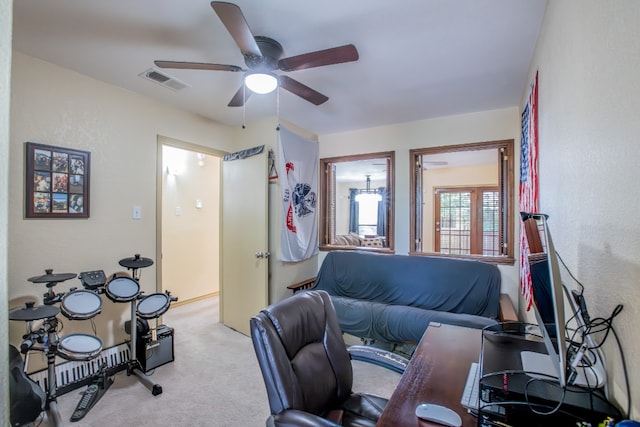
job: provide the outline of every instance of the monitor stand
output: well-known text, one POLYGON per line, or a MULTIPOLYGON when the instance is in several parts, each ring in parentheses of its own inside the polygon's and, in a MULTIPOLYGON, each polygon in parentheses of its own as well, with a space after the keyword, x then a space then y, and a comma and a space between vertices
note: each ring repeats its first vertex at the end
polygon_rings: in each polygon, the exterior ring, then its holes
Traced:
MULTIPOLYGON (((558 379, 558 374, 557 369, 558 363, 554 363, 551 356, 541 353, 529 351, 523 351, 520 353, 523 371, 530 377, 538 379, 558 379)), ((591 366, 578 366, 576 369, 576 375, 571 384, 583 387, 598 388, 605 386, 605 380, 604 369, 599 360, 592 361, 591 366)), ((568 375, 568 379, 571 379, 572 375, 568 375)))

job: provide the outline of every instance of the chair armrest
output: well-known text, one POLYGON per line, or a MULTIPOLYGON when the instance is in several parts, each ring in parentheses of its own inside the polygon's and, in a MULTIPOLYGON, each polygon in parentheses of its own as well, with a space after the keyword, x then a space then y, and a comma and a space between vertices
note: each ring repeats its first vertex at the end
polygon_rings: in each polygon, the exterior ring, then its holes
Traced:
POLYGON ((296 283, 287 286, 287 288, 292 290, 294 294, 295 293, 301 290, 306 289, 313 287, 316 278, 312 277, 296 283))
POLYGON ((500 309, 499 318, 500 316, 500 321, 505 322, 515 322, 519 321, 515 308, 508 295, 508 294, 501 293, 499 303, 500 309))
POLYGON ((347 348, 352 360, 361 361, 374 364, 401 374, 404 372, 409 361, 408 359, 395 353, 377 348, 363 345, 353 345, 347 348))
POLYGON ((270 427, 286 426, 307 427, 339 427, 340 425, 329 420, 305 411, 292 409, 288 409, 276 415, 272 415, 267 421, 266 425, 270 427))

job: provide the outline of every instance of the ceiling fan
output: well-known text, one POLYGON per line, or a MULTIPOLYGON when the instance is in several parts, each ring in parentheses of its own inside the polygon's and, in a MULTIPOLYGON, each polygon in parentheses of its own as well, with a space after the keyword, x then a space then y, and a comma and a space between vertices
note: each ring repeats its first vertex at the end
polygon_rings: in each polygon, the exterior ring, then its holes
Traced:
MULTIPOLYGON (((206 70, 241 72, 245 73, 244 83, 249 85, 249 79, 253 77, 264 77, 271 80, 273 84, 271 91, 279 84, 282 88, 316 105, 326 102, 330 98, 286 75, 276 75, 274 69, 287 72, 341 63, 356 61, 359 57, 356 47, 352 44, 307 53, 286 58, 280 58, 283 52, 283 48, 276 40, 263 36, 254 36, 251 31, 239 7, 233 3, 212 1, 211 6, 223 23, 243 54, 245 63, 248 69, 233 65, 159 60, 154 61, 155 65, 162 68, 206 70)), ((232 98, 228 105, 232 107, 243 106, 253 91, 245 89, 243 84, 232 98)))

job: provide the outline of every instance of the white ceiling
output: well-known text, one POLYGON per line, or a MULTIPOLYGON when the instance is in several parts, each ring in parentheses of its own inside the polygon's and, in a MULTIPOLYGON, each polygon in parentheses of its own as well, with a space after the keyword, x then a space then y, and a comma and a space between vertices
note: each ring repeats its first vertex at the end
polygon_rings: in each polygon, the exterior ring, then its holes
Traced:
MULTIPOLYGON (((289 76, 329 97, 326 103, 316 106, 284 90, 280 92, 280 117, 319 135, 457 114, 517 106, 522 94, 547 0, 327 0, 314 2, 297 0, 235 0, 254 34, 274 38, 283 45, 285 57, 353 43, 359 51, 359 61, 290 72, 289 76)), ((241 84, 242 73, 193 70, 161 70, 191 86, 178 92, 138 77, 157 60, 208 62, 246 67, 239 49, 207 0, 19 0, 14 2, 14 49, 109 83, 230 125, 242 125, 243 108, 226 106, 241 84)), ((270 95, 253 95, 246 104, 246 123, 276 115, 276 96, 270 95)))

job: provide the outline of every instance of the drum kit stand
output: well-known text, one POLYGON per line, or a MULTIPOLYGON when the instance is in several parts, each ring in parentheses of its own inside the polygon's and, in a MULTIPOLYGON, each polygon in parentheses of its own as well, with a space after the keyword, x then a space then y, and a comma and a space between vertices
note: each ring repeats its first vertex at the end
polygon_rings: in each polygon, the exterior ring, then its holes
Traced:
MULTIPOLYGON (((122 259, 119 264, 131 271, 131 277, 120 277, 116 274, 107 282, 104 273, 100 271, 102 280, 86 280, 83 273, 79 276, 85 289, 79 290, 73 288, 67 293, 55 293, 53 289, 58 283, 77 277, 76 273, 54 273, 49 268, 44 275, 32 277, 27 280, 33 283, 46 284, 47 292, 43 294, 43 306, 36 306, 34 302, 26 302, 25 307, 11 310, 8 319, 27 322, 27 330, 19 351, 25 355, 28 364, 29 351, 42 351, 47 357, 47 371, 46 402, 44 406, 56 427, 63 425, 57 404, 57 385, 55 367, 56 355, 70 361, 87 361, 96 358, 102 350, 102 342, 97 336, 75 333, 59 338, 58 334, 59 320, 56 316, 61 313, 70 320, 90 320, 102 311, 102 301, 98 294, 105 293, 110 300, 117 303, 130 302, 131 309, 130 354, 127 369, 127 375, 135 375, 151 392, 154 396, 162 393, 162 387, 150 379, 141 369, 136 355, 138 320, 156 319, 168 310, 171 302, 178 300, 167 291, 143 297, 139 286, 140 274, 139 270, 152 265, 153 261, 137 254, 133 257, 122 259), (32 330, 33 322, 42 320, 42 325, 36 330, 32 330), (60 303, 60 308, 54 305, 60 303)), ((102 365, 95 375, 95 381, 88 387, 71 417, 71 421, 78 421, 92 408, 113 382, 113 378, 107 378, 106 367, 102 365)), ((39 414, 34 414, 34 421, 39 414)))
MULTIPOLYGON (((150 379, 140 368, 136 353, 137 343, 137 321, 138 317, 145 320, 154 318, 156 319, 167 311, 171 301, 176 301, 177 297, 171 297, 169 292, 152 294, 143 298, 136 306, 136 301, 140 296, 138 284, 140 277, 139 269, 147 267, 153 264, 152 259, 144 258, 137 254, 133 257, 120 260, 120 265, 132 271, 131 275, 133 279, 122 277, 116 277, 106 285, 107 295, 115 301, 122 302, 130 301, 131 311, 130 331, 131 339, 131 355, 127 371, 129 375, 133 374, 151 391, 154 396, 162 393, 162 387, 150 379)), ((151 331, 155 333, 155 328, 151 331)))

